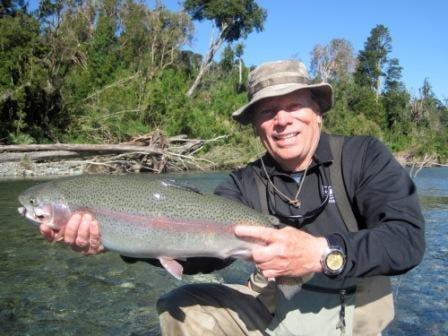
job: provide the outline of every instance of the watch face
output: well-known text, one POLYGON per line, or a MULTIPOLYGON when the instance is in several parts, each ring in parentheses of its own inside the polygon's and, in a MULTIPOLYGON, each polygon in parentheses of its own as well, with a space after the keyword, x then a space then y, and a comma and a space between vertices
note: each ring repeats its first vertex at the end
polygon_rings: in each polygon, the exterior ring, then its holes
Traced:
POLYGON ((344 256, 340 251, 334 250, 332 252, 327 255, 326 261, 326 265, 330 271, 334 271, 336 272, 340 270, 341 270, 344 265, 344 256))

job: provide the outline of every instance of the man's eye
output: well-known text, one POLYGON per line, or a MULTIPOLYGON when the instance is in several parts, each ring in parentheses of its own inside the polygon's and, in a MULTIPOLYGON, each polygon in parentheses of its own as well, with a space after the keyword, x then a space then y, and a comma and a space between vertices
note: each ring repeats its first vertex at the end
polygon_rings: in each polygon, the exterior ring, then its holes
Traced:
POLYGON ((268 108, 270 109, 264 109, 260 111, 260 115, 267 116, 273 115, 275 110, 272 108, 268 108))
POLYGON ((303 107, 301 104, 296 103, 294 104, 288 105, 288 108, 287 106, 286 111, 290 112, 299 110, 299 109, 303 107))

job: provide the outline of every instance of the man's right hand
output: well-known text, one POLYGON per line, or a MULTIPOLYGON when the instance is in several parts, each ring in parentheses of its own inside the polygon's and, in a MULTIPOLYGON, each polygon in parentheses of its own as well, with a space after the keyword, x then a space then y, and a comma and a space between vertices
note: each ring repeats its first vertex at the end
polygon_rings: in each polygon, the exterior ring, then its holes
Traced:
POLYGON ((41 234, 50 242, 63 242, 71 246, 74 251, 80 252, 86 255, 91 255, 100 253, 104 251, 104 248, 101 241, 98 222, 88 213, 75 213, 70 218, 66 225, 57 231, 43 224, 39 226, 41 234))

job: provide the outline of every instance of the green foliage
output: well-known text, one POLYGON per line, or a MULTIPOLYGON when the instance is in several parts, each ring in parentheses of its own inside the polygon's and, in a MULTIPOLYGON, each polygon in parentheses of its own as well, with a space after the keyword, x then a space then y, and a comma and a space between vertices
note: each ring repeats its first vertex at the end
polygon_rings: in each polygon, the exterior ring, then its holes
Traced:
POLYGON ((222 57, 220 63, 221 70, 224 72, 231 72, 235 64, 235 53, 231 45, 229 43, 225 48, 223 52, 222 57))
POLYGON ((349 98, 348 105, 350 109, 357 114, 363 114, 368 119, 377 124, 381 128, 385 127, 386 121, 386 116, 381 101, 377 100, 376 94, 368 88, 363 86, 355 86, 349 98))
POLYGON ((359 61, 355 77, 357 84, 369 86, 370 88, 378 90, 379 88, 377 84, 379 79, 383 74, 383 66, 387 61, 387 57, 392 48, 391 41, 391 37, 388 28, 383 25, 378 25, 371 30, 370 35, 365 43, 364 48, 360 53, 358 57, 359 61))
MULTIPOLYGON (((247 101, 243 78, 247 78, 248 69, 242 59, 244 48, 241 43, 231 43, 255 30, 261 31, 267 13, 252 0, 209 1, 187 0, 184 7, 190 12, 171 12, 159 2, 152 10, 143 3, 132 0, 73 1, 69 0, 41 0, 39 10, 33 14, 28 13, 22 0, 1 2, 0 13, 0 143, 86 142, 101 143, 116 143, 160 128, 169 136, 183 134, 193 138, 211 139, 225 136, 218 146, 207 147, 200 155, 228 168, 255 159, 263 150, 251 127, 242 127, 231 121, 230 114, 247 101), (192 98, 185 95, 205 58, 185 49, 185 44, 193 38, 193 19, 208 19, 224 31, 222 38, 229 42, 219 63, 210 62, 199 89, 192 98)), ((350 43, 343 39, 333 39, 328 46, 317 46, 313 53, 313 80, 328 79, 334 88, 334 108, 324 116, 325 131, 348 135, 369 134, 382 138, 395 151, 422 157, 429 154, 441 161, 448 160, 448 106, 434 96, 429 80, 425 80, 417 97, 411 97, 401 80, 401 68, 397 59, 388 59, 392 41, 387 28, 380 25, 373 29, 358 57, 358 66, 354 73, 355 57, 350 43), (379 90, 380 78, 384 78, 384 86, 379 90)))
POLYGON ((264 22, 267 15, 265 10, 260 7, 254 0, 229 0, 225 1, 219 0, 186 0, 184 3, 184 8, 191 15, 192 19, 201 21, 206 19, 214 22, 217 27, 221 30, 226 27, 224 39, 229 42, 235 41, 241 38, 244 38, 254 30, 258 31, 262 31, 264 22))

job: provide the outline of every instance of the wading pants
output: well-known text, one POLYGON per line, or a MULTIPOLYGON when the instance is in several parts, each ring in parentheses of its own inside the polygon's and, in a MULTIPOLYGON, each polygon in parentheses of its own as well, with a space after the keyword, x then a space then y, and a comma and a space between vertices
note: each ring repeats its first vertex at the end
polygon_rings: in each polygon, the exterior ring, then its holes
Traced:
POLYGON ((272 315, 259 298, 258 293, 243 285, 201 284, 192 284, 177 288, 161 297, 157 304, 161 330, 163 336, 185 336, 216 335, 222 336, 227 335, 231 336, 250 335, 266 335, 264 331, 272 319, 272 315))

